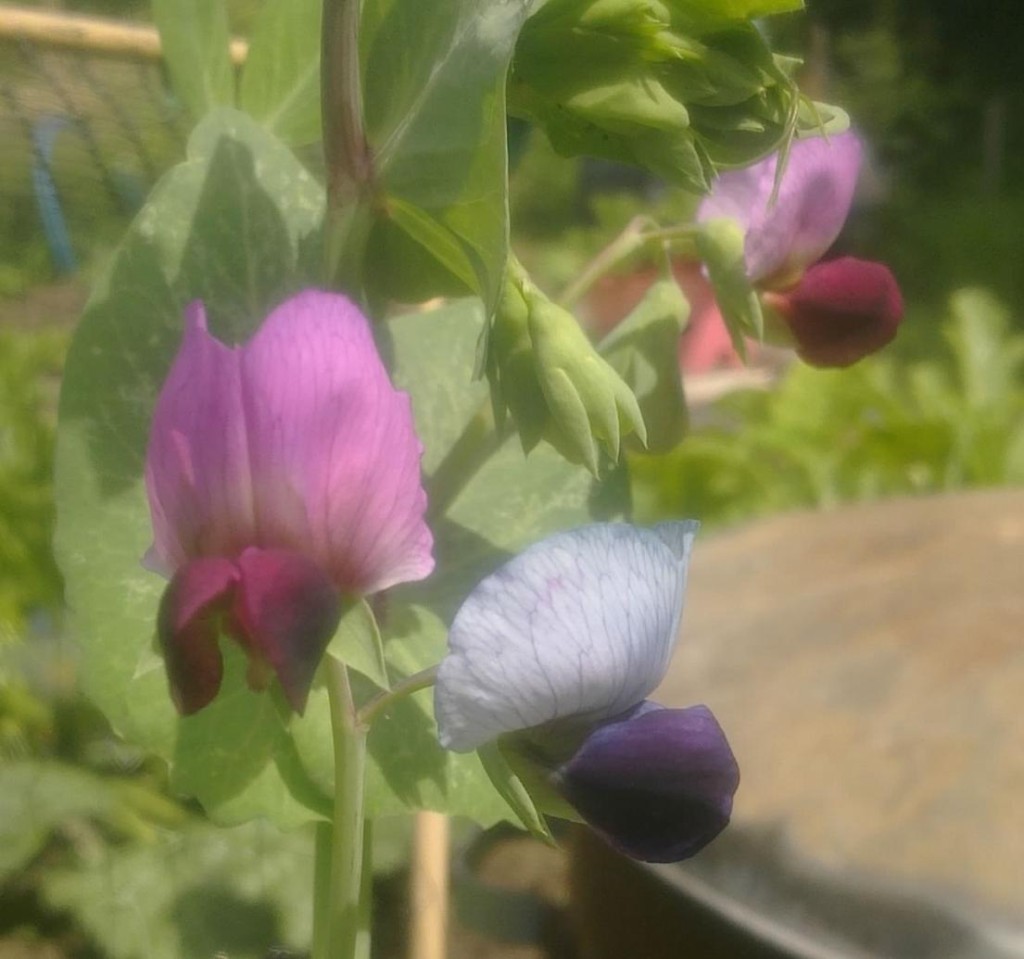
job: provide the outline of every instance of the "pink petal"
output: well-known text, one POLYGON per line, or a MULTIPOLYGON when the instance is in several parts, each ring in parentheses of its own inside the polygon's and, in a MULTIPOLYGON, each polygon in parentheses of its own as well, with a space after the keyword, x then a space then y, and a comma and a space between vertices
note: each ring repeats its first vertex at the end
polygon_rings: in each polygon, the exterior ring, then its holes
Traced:
POLYGON ((783 317, 795 340, 798 354, 806 363, 821 367, 845 367, 886 346, 895 336, 903 316, 903 302, 897 282, 884 264, 846 257, 818 264, 809 269, 795 288, 784 293, 766 294, 766 301, 783 317))
POLYGON ((168 575, 191 558, 207 555, 233 555, 254 537, 252 497, 245 425, 242 411, 238 354, 208 334, 203 304, 195 301, 186 309, 184 340, 158 399, 152 423, 145 474, 155 538, 146 563, 168 575))
POLYGON ((808 266, 824 254, 838 236, 850 209, 861 162, 861 143, 851 130, 826 139, 818 137, 793 141, 776 204, 769 206, 778 158, 776 154, 743 169, 725 172, 716 180, 711 192, 699 207, 697 219, 701 221, 722 216, 732 217, 742 224, 746 232, 745 250, 748 275, 751 281, 767 286, 792 284, 808 266))
POLYGON ((277 676, 292 707, 301 714, 304 710, 316 670, 340 620, 341 602, 335 586, 317 565, 302 555, 286 550, 249 548, 242 553, 238 562, 240 578, 234 605, 234 617, 238 640, 245 646, 250 655, 269 664, 277 676))
POLYGON ((252 473, 255 520, 260 544, 287 547, 310 555, 343 591, 373 592, 397 583, 424 578, 433 568, 431 533, 423 520, 427 499, 420 480, 421 444, 416 436, 409 397, 393 388, 378 354, 368 321, 350 301, 338 294, 307 289, 274 310, 254 337, 241 351, 241 380, 252 473))
POLYGON ((185 715, 193 714, 207 705, 215 698, 222 680, 223 664, 217 640, 229 610, 231 594, 238 577, 234 564, 221 558, 202 558, 184 565, 175 575, 165 590, 160 605, 157 626, 158 637, 163 651, 173 700, 179 712, 185 715))

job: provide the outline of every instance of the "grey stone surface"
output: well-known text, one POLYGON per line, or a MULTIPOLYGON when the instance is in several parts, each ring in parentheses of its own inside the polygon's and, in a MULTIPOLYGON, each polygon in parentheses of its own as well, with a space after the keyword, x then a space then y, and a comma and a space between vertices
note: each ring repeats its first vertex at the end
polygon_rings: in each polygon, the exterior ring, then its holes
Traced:
POLYGON ((671 706, 705 702, 715 711, 730 737, 743 774, 733 819, 741 828, 772 829, 799 858, 815 867, 900 884, 1024 924, 1024 491, 1002 490, 876 503, 816 513, 786 515, 713 536, 700 536, 694 551, 681 642, 663 686, 651 697, 671 706))

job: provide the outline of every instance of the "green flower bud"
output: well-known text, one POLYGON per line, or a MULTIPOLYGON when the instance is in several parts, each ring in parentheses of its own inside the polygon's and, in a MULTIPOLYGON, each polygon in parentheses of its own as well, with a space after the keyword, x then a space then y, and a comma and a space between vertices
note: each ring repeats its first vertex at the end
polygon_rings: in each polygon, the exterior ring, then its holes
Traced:
POLYGON ((635 396, 607 361, 599 355, 571 313, 551 302, 531 284, 520 267, 513 260, 490 331, 486 364, 496 419, 501 426, 507 412, 515 423, 525 452, 529 452, 543 437, 572 462, 581 462, 596 475, 599 468, 598 446, 602 446, 613 460, 617 460, 622 435, 634 432, 646 443, 646 428, 635 396))
POLYGON ((506 414, 510 414, 519 432, 524 452, 532 450, 543 437, 551 419, 537 375, 529 325, 529 308, 518 285, 507 275, 488 339, 486 367, 496 422, 499 428, 503 427, 506 414))
POLYGON ((642 442, 646 442, 646 430, 636 398, 608 362, 598 354, 572 315, 535 290, 527 293, 530 336, 533 343, 537 375, 552 418, 559 430, 560 450, 570 460, 583 462, 593 474, 598 472, 597 442, 603 446, 614 461, 618 459, 621 435, 635 430, 642 442))
POLYGON ((685 3, 678 0, 550 0, 525 24, 518 41, 508 90, 510 110, 541 124, 557 150, 566 155, 588 154, 642 166, 681 186, 705 192, 719 164, 744 165, 773 150, 792 126, 797 92, 793 80, 773 56, 761 35, 745 17, 749 4, 685 3))

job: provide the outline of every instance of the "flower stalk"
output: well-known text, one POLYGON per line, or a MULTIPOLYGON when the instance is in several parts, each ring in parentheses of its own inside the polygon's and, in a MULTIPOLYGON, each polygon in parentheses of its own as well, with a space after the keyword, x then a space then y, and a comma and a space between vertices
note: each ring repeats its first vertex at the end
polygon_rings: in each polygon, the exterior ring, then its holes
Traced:
MULTIPOLYGON (((330 826, 329 872, 318 865, 317 879, 322 880, 324 873, 328 875, 327 901, 315 926, 320 935, 314 950, 314 959, 355 959, 366 952, 368 905, 369 886, 364 881, 364 790, 367 728, 358 720, 346 667, 331 656, 325 660, 334 752, 334 790, 333 820, 330 826)), ((318 889, 317 902, 321 901, 318 889)))
POLYGON ((368 701, 358 712, 358 719, 361 724, 368 727, 378 715, 396 701, 435 684, 437 677, 437 666, 432 666, 410 676, 396 684, 389 690, 380 693, 368 701))

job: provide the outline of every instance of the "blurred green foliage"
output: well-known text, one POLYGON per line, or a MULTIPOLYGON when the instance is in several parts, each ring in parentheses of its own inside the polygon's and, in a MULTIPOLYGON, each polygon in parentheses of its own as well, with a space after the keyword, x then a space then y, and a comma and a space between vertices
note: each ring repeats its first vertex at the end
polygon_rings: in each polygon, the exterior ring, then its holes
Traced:
POLYGON ((868 359, 845 371, 819 371, 797 363, 774 391, 746 391, 729 396, 714 407, 716 424, 693 432, 674 452, 664 457, 636 455, 630 459, 636 517, 644 522, 677 515, 694 515, 715 526, 800 507, 828 507, 844 501, 1024 482, 1024 335, 1012 331, 1007 311, 988 292, 967 288, 952 296, 949 319, 942 326, 946 349, 930 359, 905 360, 885 355, 868 359))
POLYGON ((55 609, 61 600, 61 581, 50 550, 54 520, 52 481, 56 394, 67 340, 64 331, 0 330, 0 567, 5 571, 0 581, 0 640, 21 631, 32 610, 55 609))

